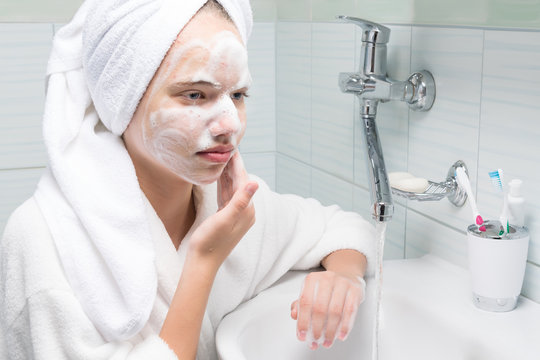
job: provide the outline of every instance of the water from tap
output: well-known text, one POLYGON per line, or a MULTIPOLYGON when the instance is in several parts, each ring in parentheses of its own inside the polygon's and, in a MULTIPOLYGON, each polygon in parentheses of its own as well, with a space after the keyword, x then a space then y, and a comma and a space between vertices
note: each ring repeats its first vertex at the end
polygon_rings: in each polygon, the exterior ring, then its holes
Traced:
POLYGON ((377 238, 376 249, 376 258, 375 283, 375 316, 373 329, 372 354, 372 360, 378 360, 379 356, 379 331, 381 320, 381 303, 382 297, 383 265, 383 258, 385 237, 387 222, 377 222, 376 223, 377 238))

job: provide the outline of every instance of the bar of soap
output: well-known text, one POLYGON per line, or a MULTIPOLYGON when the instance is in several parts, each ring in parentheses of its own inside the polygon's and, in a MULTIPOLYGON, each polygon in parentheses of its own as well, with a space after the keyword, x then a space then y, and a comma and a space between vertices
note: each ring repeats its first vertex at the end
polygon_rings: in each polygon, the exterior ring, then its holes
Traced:
POLYGON ((392 172, 388 174, 389 182, 392 187, 395 187, 395 183, 396 184, 403 179, 414 178, 415 176, 407 172, 392 172))
POLYGON ((392 186, 397 189, 408 192, 419 193, 423 193, 427 189, 429 185, 427 180, 423 178, 413 177, 411 178, 404 178, 398 181, 394 184, 392 186))

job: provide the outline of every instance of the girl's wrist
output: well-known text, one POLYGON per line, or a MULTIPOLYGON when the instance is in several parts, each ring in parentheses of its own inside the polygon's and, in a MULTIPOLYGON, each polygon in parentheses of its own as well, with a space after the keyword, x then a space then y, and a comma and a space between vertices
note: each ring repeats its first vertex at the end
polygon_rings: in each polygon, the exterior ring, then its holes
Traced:
POLYGON ((217 273, 222 263, 222 262, 214 256, 207 254, 202 254, 196 251, 189 251, 184 264, 184 272, 188 267, 189 271, 193 271, 200 275, 203 275, 208 278, 213 278, 217 273))

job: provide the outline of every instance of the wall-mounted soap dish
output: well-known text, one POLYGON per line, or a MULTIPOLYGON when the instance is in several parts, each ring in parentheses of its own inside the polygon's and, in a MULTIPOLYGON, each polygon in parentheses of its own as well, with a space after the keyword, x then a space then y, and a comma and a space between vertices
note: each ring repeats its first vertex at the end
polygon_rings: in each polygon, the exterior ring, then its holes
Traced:
POLYGON ((468 175, 467 167, 463 161, 459 160, 452 165, 449 170, 445 181, 439 182, 435 182, 428 180, 428 186, 425 191, 421 193, 409 192, 392 187, 392 194, 411 200, 424 201, 438 201, 446 197, 453 204, 458 207, 462 206, 466 202, 467 197, 466 193, 458 185, 455 177, 456 169, 462 167, 468 175))

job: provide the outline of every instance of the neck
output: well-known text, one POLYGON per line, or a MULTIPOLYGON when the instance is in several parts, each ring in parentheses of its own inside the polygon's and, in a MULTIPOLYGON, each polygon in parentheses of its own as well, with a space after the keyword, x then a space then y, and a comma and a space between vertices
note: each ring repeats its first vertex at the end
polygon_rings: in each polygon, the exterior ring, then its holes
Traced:
POLYGON ((193 184, 183 180, 163 166, 154 162, 139 161, 132 157, 140 186, 162 222, 176 249, 178 249, 180 243, 194 223, 196 214, 193 198, 193 184))

